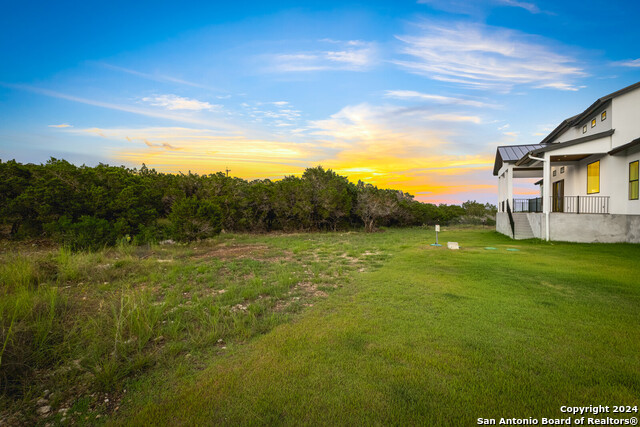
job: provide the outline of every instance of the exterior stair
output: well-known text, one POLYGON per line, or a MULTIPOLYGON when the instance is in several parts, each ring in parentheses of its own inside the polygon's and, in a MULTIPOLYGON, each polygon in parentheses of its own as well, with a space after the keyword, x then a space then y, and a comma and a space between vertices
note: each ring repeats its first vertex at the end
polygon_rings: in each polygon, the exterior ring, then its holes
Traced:
POLYGON ((517 240, 535 238, 533 233, 526 213, 513 213, 514 225, 514 229, 515 233, 514 238, 517 240))

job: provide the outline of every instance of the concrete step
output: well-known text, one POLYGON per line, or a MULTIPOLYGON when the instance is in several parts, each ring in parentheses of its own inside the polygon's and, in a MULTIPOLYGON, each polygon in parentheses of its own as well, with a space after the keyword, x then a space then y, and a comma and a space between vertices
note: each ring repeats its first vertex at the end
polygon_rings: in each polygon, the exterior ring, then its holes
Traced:
POLYGON ((534 236, 528 219, 527 214, 513 214, 514 224, 514 239, 520 240, 525 239, 534 238, 534 236))

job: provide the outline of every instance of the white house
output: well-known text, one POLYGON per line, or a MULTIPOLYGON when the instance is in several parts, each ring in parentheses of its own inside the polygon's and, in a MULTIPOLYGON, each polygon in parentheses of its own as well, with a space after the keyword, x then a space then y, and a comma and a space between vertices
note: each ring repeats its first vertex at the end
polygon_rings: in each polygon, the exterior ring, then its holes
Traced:
POLYGON ((640 157, 640 82, 598 99, 581 113, 563 121, 537 145, 501 146, 497 149, 493 173, 498 177, 498 198, 497 231, 517 239, 534 237, 549 240, 584 242, 627 242, 640 243, 639 165, 640 157), (536 184, 540 185, 540 198, 513 198, 513 179, 541 177, 536 184))

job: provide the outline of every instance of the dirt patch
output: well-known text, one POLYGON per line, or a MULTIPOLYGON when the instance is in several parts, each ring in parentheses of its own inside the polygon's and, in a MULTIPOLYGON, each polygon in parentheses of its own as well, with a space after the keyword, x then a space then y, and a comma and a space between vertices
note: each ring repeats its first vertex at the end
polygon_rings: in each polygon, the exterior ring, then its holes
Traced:
POLYGON ((382 255, 382 252, 376 251, 377 252, 364 251, 366 252, 362 253, 362 256, 369 256, 382 255))
MULTIPOLYGON (((328 293, 322 290, 318 289, 318 285, 310 282, 298 282, 288 293, 289 298, 278 300, 273 310, 280 312, 285 310, 293 303, 301 301, 307 301, 313 298, 323 298, 328 297, 328 293)), ((303 305, 309 307, 314 305, 312 303, 305 302, 303 305)), ((333 288, 338 288, 338 285, 320 285, 323 286, 329 286, 333 288)))
POLYGON ((202 291, 201 291, 200 295, 203 296, 210 296, 215 297, 219 295, 221 295, 227 292, 227 290, 225 289, 206 289, 202 291))
POLYGON ((348 260, 349 264, 356 264, 360 261, 358 258, 350 256, 346 253, 344 253, 340 255, 340 259, 341 258, 348 260))
POLYGON ((231 311, 234 312, 246 312, 248 309, 248 304, 237 304, 232 307, 231 306, 231 311))
POLYGON ((269 248, 267 245, 257 244, 248 244, 246 245, 218 246, 211 249, 204 253, 195 254, 192 258, 197 259, 215 258, 224 259, 244 259, 244 258, 260 260, 273 258, 268 256, 269 248))
POLYGON ((301 291, 305 296, 318 297, 326 297, 329 295, 325 292, 317 289, 318 287, 317 285, 310 282, 299 282, 294 288, 291 292, 292 294, 296 291, 301 291))

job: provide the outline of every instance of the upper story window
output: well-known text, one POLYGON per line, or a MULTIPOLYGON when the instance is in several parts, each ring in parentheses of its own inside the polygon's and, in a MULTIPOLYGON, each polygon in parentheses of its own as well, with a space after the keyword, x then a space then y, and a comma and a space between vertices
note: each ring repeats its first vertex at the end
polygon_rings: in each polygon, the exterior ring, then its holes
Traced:
POLYGON ((587 165, 587 194, 599 193, 599 161, 596 161, 587 165))
POLYGON ((639 200, 639 161, 633 161, 635 162, 630 162, 629 167, 629 200, 639 200))
POLYGON ((594 119, 596 118, 592 119, 591 124, 591 126, 592 128, 596 126, 596 119, 594 119))
POLYGON ((583 127, 582 132, 585 133, 587 132, 587 127, 586 123, 583 127))
POLYGON ((607 116, 607 114, 606 110, 602 112, 601 115, 601 121, 605 121, 607 116))

